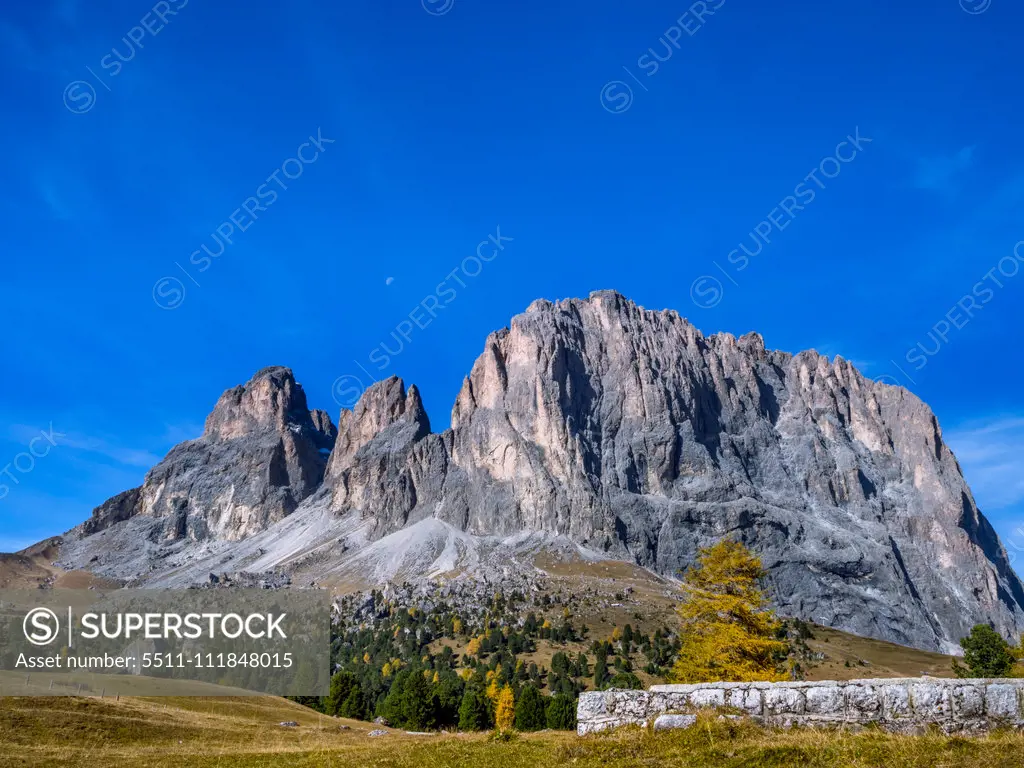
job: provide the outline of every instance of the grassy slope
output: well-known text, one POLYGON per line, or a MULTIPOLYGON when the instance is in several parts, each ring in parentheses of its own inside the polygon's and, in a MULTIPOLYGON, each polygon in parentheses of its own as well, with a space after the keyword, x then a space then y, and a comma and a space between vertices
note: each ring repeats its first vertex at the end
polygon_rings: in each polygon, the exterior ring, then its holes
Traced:
POLYGON ((0 699, 0 766, 51 766, 144 765, 159 768, 185 766, 229 768, 359 766, 363 768, 440 768, 555 766, 623 768, 638 766, 876 766, 890 768, 937 766, 1024 766, 1024 735, 1004 733, 977 739, 950 738, 936 734, 918 737, 898 737, 870 731, 857 734, 805 731, 769 732, 748 724, 707 722, 689 731, 657 735, 632 729, 582 739, 566 733, 543 733, 520 737, 508 743, 492 741, 485 735, 410 736, 393 730, 382 738, 369 738, 370 724, 326 718, 284 700, 267 697, 256 699, 126 699, 119 702, 91 699, 0 699), (284 728, 277 724, 285 719, 300 722, 299 728, 284 728))
POLYGON ((52 563, 59 557, 60 549, 54 538, 38 543, 18 553, 12 554, 0 553, 0 589, 14 589, 18 590, 35 589, 44 586, 66 589, 87 589, 94 586, 101 587, 116 587, 117 583, 85 571, 67 571, 54 567, 52 563))
POLYGON ((871 677, 887 678, 892 677, 953 677, 952 666, 953 657, 906 647, 878 640, 856 636, 833 629, 815 626, 813 630, 816 638, 807 642, 812 651, 823 652, 827 658, 808 669, 807 680, 841 680, 871 677))

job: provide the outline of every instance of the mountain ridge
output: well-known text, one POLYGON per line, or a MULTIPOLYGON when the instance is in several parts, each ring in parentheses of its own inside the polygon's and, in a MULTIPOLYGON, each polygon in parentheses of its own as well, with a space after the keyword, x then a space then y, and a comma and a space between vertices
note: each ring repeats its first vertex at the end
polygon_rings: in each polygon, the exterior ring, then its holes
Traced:
POLYGON ((61 563, 111 576, 158 583, 174 574, 195 579, 209 562, 254 569, 287 567, 310 574, 342 569, 366 548, 387 561, 390 543, 414 564, 481 562, 480 553, 503 552, 501 540, 534 537, 536 546, 559 546, 631 562, 669 576, 692 561, 698 547, 730 534, 759 552, 769 573, 768 586, 780 611, 856 633, 947 652, 974 622, 989 621, 1007 636, 1024 629, 1024 590, 991 526, 978 509, 932 411, 910 392, 866 379, 848 360, 767 350, 759 333, 705 335, 673 310, 647 311, 615 291, 598 291, 586 299, 536 300, 507 327, 490 334, 453 404, 450 428, 433 433, 418 390, 394 376, 370 387, 351 410, 342 408, 336 429, 324 412, 310 411, 290 369, 268 367, 220 397, 200 438, 177 446, 150 472, 142 486, 113 497, 64 538, 61 563), (416 527, 429 532, 416 555, 400 533, 416 527), (278 541, 293 541, 294 551, 284 552, 278 541))

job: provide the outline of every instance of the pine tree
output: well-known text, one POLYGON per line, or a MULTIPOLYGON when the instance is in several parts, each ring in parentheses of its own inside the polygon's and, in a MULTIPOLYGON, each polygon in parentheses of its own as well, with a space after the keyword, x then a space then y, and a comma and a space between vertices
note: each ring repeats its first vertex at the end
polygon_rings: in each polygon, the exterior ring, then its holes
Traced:
POLYGON ((459 715, 459 709, 463 694, 464 685, 460 677, 453 672, 449 671, 440 676, 439 682, 434 688, 435 720, 438 727, 457 726, 459 715))
POLYGON ((360 686, 357 682, 351 689, 348 695, 338 709, 336 714, 340 717, 356 719, 365 719, 365 704, 360 686))
POLYGON ((537 620, 536 615, 531 611, 527 616, 524 623, 524 630, 529 636, 535 633, 537 629, 537 620))
POLYGON ((789 649, 788 642, 776 639, 779 623, 767 606, 767 600, 758 583, 766 574, 759 559, 740 543, 723 539, 714 546, 700 550, 696 563, 686 574, 683 581, 685 599, 678 609, 682 621, 679 656, 671 674, 672 681, 683 683, 722 681, 776 681, 786 679, 781 668, 789 649))
POLYGON ((348 717, 350 715, 341 715, 340 709, 349 696, 353 687, 357 685, 357 678, 353 674, 346 672, 339 672, 332 677, 330 687, 329 695, 325 698, 324 705, 324 709, 325 713, 332 716, 339 715, 348 717))
POLYGON ((551 671, 559 675, 564 675, 568 673, 570 668, 570 663, 569 658, 566 653, 559 651, 552 656, 551 667, 551 671))
POLYGON ((603 689, 603 687, 608 676, 606 658, 607 657, 598 655, 594 668, 594 686, 599 690, 603 689))
POLYGON ((547 708, 547 727, 556 730, 576 730, 576 703, 572 697, 560 694, 553 697, 547 708))
POLYGON ((405 717, 404 694, 406 681, 410 673, 406 670, 398 673, 393 679, 385 697, 379 703, 377 715, 382 717, 393 726, 400 727, 404 725, 405 717))
POLYGON ((589 666, 589 662, 587 656, 581 652, 578 657, 575 667, 574 674, 575 677, 587 677, 591 674, 589 666))
POLYGON ((478 686, 469 685, 465 691, 459 709, 459 717, 458 726, 460 731, 475 731, 486 730, 489 725, 489 711, 487 701, 478 686))
POLYGON ((522 689, 518 700, 515 705, 515 726, 518 731, 534 731, 543 729, 546 725, 545 699, 537 687, 533 685, 526 685, 522 689))
POLYGON ((427 730, 433 728, 435 723, 434 714, 435 708, 430 686, 421 671, 413 670, 405 680, 401 708, 405 727, 416 730, 427 730))
POLYGON ((953 667, 958 677, 990 678, 1008 677, 1016 661, 1013 650, 1007 641, 988 625, 978 624, 973 627, 968 637, 961 639, 960 644, 964 651, 965 667, 954 660, 953 667))
POLYGON ((495 726, 498 731, 503 733, 511 731, 514 727, 515 715, 515 700, 512 688, 507 685, 502 688, 498 698, 496 707, 495 722, 495 726))
POLYGON ((300 692, 305 692, 317 689, 318 679, 318 673, 316 668, 308 660, 303 660, 298 666, 292 685, 293 689, 300 692))
POLYGON ((639 690, 643 688, 642 683, 637 676, 629 672, 622 672, 612 677, 609 683, 610 688, 639 690))

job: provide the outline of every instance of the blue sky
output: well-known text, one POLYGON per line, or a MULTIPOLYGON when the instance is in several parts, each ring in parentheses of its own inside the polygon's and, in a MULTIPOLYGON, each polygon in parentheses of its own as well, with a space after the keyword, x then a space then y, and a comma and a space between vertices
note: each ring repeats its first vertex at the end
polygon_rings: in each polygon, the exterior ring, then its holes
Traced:
POLYGON ((0 549, 15 548, 76 525, 104 498, 134 485, 176 441, 195 436, 220 392, 268 364, 291 365, 315 405, 332 413, 373 375, 397 374, 420 386, 436 429, 445 427, 455 395, 487 335, 538 297, 559 298, 615 287, 649 308, 676 308, 706 332, 759 330, 773 348, 843 354, 870 375, 905 384, 934 407, 983 506, 1011 548, 1024 549, 1024 424, 1019 347, 1024 274, 1013 247, 1024 238, 1024 160, 1020 147, 1019 41, 1024 8, 1007 0, 765 4, 736 0, 700 3, 425 0, 331 4, 172 0, 156 3, 60 1, 5 5, 0 23, 3 64, 3 266, 0 307, 6 331, 0 412, 0 549), (429 297, 444 306, 431 317, 418 309, 429 297))

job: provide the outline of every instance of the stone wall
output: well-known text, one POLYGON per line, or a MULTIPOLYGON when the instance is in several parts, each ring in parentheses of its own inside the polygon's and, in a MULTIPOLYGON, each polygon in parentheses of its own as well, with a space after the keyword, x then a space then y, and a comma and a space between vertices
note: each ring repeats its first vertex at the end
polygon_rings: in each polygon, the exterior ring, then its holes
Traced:
POLYGON ((578 733, 582 735, 624 725, 654 725, 657 729, 686 726, 695 721, 693 715, 704 708, 724 708, 725 713, 742 714, 771 727, 863 725, 877 723, 888 730, 913 733, 934 724, 946 732, 982 731, 999 726, 1024 727, 1024 680, 906 678, 841 681, 766 683, 715 683, 653 686, 649 691, 616 690, 581 694, 578 706, 578 733))

